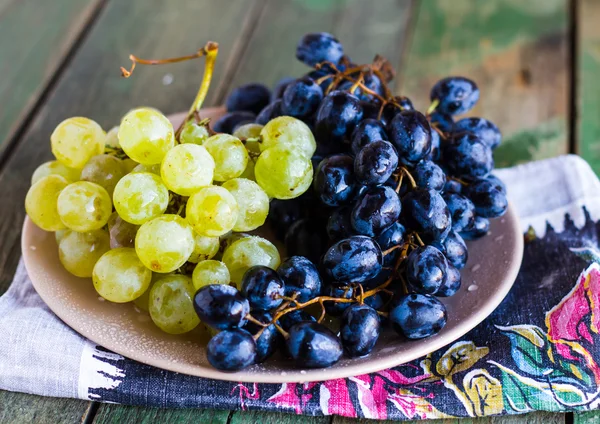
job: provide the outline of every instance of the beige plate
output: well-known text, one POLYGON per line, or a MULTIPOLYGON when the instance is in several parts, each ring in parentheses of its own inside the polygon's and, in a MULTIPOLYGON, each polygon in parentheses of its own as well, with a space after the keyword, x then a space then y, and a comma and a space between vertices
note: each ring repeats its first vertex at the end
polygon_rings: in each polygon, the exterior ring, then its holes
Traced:
MULTIPOLYGON (((167 334, 155 327, 146 313, 140 312, 131 304, 116 304, 100 299, 89 279, 77 278, 67 272, 60 264, 54 235, 38 228, 27 218, 24 224, 22 236, 22 248, 25 264, 34 287, 53 312, 77 332, 104 347, 129 358, 154 366, 172 371, 208 378, 235 381, 273 383, 318 381, 347 377, 383 370, 413 360, 445 346, 465 334, 489 315, 502 301, 515 281, 521 263, 523 250, 523 237, 513 207, 509 208, 504 218, 491 220, 491 234, 477 241, 468 243, 470 259, 462 274, 463 286, 455 296, 442 300, 448 311, 448 323, 437 336, 418 341, 404 341, 389 329, 383 333, 374 351, 367 357, 356 359, 343 359, 331 368, 314 370, 296 370, 287 361, 277 358, 236 373, 224 373, 210 367, 205 356, 206 335, 197 330, 177 336, 167 334)), ((204 118, 213 113, 203 113, 204 118)))

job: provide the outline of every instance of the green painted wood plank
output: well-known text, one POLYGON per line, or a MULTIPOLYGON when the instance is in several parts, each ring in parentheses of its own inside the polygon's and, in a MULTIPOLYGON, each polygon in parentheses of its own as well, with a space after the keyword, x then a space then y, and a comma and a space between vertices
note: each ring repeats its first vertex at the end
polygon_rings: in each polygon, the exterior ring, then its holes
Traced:
MULTIPOLYGON (((463 419, 445 419, 429 421, 425 420, 418 420, 404 421, 405 424, 422 424, 430 422, 433 424, 565 424, 565 414, 558 414, 543 412, 529 413, 531 414, 496 417, 467 418, 463 419)), ((373 423, 390 424, 398 422, 396 421, 377 421, 365 419, 354 419, 334 417, 332 424, 368 424, 373 423)))
POLYGON ((149 408, 104 404, 99 409, 93 420, 95 424, 105 424, 119 423, 138 424, 171 423, 176 424, 191 423, 214 424, 226 424, 231 411, 192 409, 169 409, 149 408))
POLYGON ((305 33, 325 31, 333 33, 344 45, 346 53, 357 63, 370 63, 377 52, 384 55, 394 64, 398 62, 402 51, 409 19, 411 0, 378 0, 374 3, 370 0, 328 0, 292 1, 268 0, 244 55, 238 60, 239 66, 231 85, 219 91, 225 94, 232 88, 244 83, 259 81, 271 86, 280 78, 286 76, 300 76, 311 70, 295 58, 296 44, 305 33))
POLYGON ((397 91, 410 97, 419 108, 424 109, 428 106, 430 88, 440 78, 449 75, 465 75, 475 80, 481 88, 481 100, 471 114, 485 117, 495 122, 505 134, 503 144, 495 153, 497 166, 505 166, 524 161, 554 156, 568 151, 569 76, 567 31, 568 23, 568 0, 525 1, 503 0, 420 0, 417 20, 413 21, 414 31, 397 91))
POLYGON ((588 412, 582 413, 577 413, 573 414, 573 424, 596 424, 600 422, 600 411, 592 411, 588 412))
POLYGON ((86 415, 90 404, 90 402, 72 399, 50 398, 33 395, 3 391, 0 390, 0 423, 11 423, 15 424, 24 423, 49 424, 74 423, 81 422, 86 415))
POLYGON ((155 107, 167 114, 185 110, 193 100, 202 74, 203 64, 202 60, 178 64, 153 67, 139 67, 130 79, 120 77, 119 66, 128 64, 128 54, 133 53, 141 57, 158 58, 192 53, 212 38, 220 42, 220 51, 215 78, 216 85, 226 71, 226 65, 240 34, 230 28, 240 28, 259 1, 232 0, 228 8, 221 7, 219 2, 208 0, 181 0, 175 8, 171 3, 157 0, 110 1, 51 93, 0 173, 0 181, 5 189, 0 211, 5 218, 0 224, 0 294, 4 292, 10 283, 20 254, 19 243, 20 227, 25 214, 23 204, 32 171, 42 162, 51 159, 49 137, 55 126, 69 116, 86 116, 95 120, 107 130, 117 123, 120 117, 133 107, 145 105, 155 107))
POLYGON ((102 2, 101 0, 57 0, 49 2, 41 2, 37 0, 26 0, 14 1, 4 0, 0 6, 0 71, 0 96, 3 100, 0 106, 0 153, 5 149, 6 140, 10 138, 26 116, 76 40, 84 29, 90 17, 102 2))
POLYGON ((331 421, 331 417, 315 417, 282 413, 251 411, 234 411, 230 418, 229 424, 245 424, 249 423, 272 424, 329 424, 331 421))
POLYGON ((600 16, 600 3, 595 0, 581 0, 578 4, 578 26, 579 54, 577 58, 579 72, 577 76, 577 106, 578 112, 577 129, 576 152, 589 162, 592 167, 596 172, 600 172, 600 86, 598 82, 598 76, 600 72, 600 27, 598 23, 600 16))

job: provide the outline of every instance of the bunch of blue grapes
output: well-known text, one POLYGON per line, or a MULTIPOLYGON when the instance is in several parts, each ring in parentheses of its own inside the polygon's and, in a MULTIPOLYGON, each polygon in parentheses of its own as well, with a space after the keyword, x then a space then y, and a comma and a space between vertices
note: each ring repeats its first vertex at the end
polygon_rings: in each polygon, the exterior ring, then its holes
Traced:
POLYGON ((341 43, 329 33, 306 34, 297 45, 296 57, 313 69, 298 79, 283 78, 272 91, 260 84, 248 84, 233 90, 226 102, 228 113, 213 125, 214 131, 232 133, 248 125, 264 125, 280 116, 291 116, 305 123, 312 131, 318 144, 311 160, 315 169, 312 189, 291 200, 271 200, 268 221, 275 235, 283 242, 290 257, 275 270, 263 265, 250 268, 244 275, 239 290, 228 285, 208 285, 199 290, 193 300, 199 319, 216 331, 207 348, 208 361, 217 369, 235 371, 265 360, 278 350, 301 368, 329 367, 345 355, 351 358, 370 354, 385 326, 389 326, 406 340, 422 339, 438 333, 447 323, 447 310, 439 298, 454 295, 461 287, 461 271, 468 259, 466 242, 487 235, 491 218, 501 217, 508 208, 505 185, 491 174, 494 167, 493 151, 501 141, 501 131, 488 119, 473 117, 456 120, 476 105, 480 92, 475 82, 463 77, 449 77, 436 82, 430 93, 431 105, 425 114, 416 110, 408 97, 394 96, 387 86, 395 74, 385 59, 377 55, 372 64, 357 65, 345 54, 341 43))

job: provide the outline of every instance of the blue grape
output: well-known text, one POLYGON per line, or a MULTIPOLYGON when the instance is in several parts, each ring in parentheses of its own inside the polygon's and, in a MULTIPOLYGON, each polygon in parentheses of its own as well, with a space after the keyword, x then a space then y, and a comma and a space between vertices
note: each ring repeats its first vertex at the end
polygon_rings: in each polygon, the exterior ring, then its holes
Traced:
POLYGON ((288 200, 273 199, 270 203, 269 208, 268 219, 271 229, 273 229, 279 239, 283 240, 286 233, 293 224, 305 215, 301 198, 297 198, 288 200))
POLYGON ((379 121, 375 119, 365 119, 357 125, 352 134, 351 148, 354 155, 358 154, 363 147, 368 144, 375 141, 382 140, 387 141, 388 137, 383 124, 379 121))
POLYGON ((445 114, 438 111, 434 111, 429 117, 431 127, 435 127, 444 133, 448 133, 452 131, 454 127, 454 122, 451 115, 445 114))
POLYGON ((247 111, 236 111, 232 112, 228 112, 214 122, 212 128, 215 132, 222 133, 232 134, 238 126, 253 122, 255 121, 256 116, 254 113, 247 111))
POLYGON ((336 209, 332 212, 327 222, 326 230, 330 241, 335 242, 355 234, 355 232, 352 227, 351 220, 351 208, 347 206, 336 209))
POLYGON ((249 312, 250 308, 248 300, 243 297, 236 288, 228 285, 218 284, 203 286, 194 296, 194 308, 201 321, 214 328, 220 330, 230 329, 243 326, 246 322, 246 316, 249 312))
POLYGON ((241 291, 243 295, 248 301, 253 310, 269 310, 279 307, 284 300, 280 297, 284 295, 284 284, 276 271, 265 266, 253 266, 244 273, 241 284, 241 291))
POLYGON ((334 364, 341 358, 343 351, 342 344, 336 335, 328 328, 321 324, 310 322, 302 322, 295 325, 290 328, 287 343, 288 350, 297 367, 304 368, 323 368, 328 367, 334 364))
POLYGON ((468 112, 477 102, 479 98, 479 90, 476 84, 472 81, 463 77, 447 77, 437 82, 433 87, 430 94, 431 101, 437 100, 440 102, 435 110, 445 114, 454 115, 459 115, 468 112))
MULTIPOLYGON (((395 222, 378 236, 377 241, 382 251, 385 251, 395 246, 398 246, 404 242, 404 238, 406 234, 406 229, 400 222, 395 222)), ((384 256, 384 266, 389 267, 393 267, 400 252, 398 248, 396 251, 391 252, 384 256)))
POLYGON ((259 113, 269 103, 271 94, 269 89, 262 84, 254 83, 249 83, 235 88, 225 100, 225 105, 228 112, 239 111, 246 111, 251 112, 255 115, 259 113))
POLYGON ((304 322, 315 322, 316 324, 316 319, 314 317, 303 310, 295 310, 290 312, 289 312, 284 315, 280 318, 279 323, 284 331, 289 331, 291 327, 299 323, 304 322))
POLYGON ((256 344, 252 336, 247 331, 240 329, 233 329, 220 332, 213 337, 208 343, 206 353, 208 361, 213 367, 222 371, 237 371, 245 368, 255 363, 257 355, 257 349, 256 344))
POLYGON ((344 53, 342 44, 331 34, 323 32, 317 33, 309 33, 303 36, 299 42, 296 49, 296 58, 307 65, 313 67, 318 64, 325 61, 337 64, 342 58, 344 53))
POLYGON ((253 336, 262 330, 261 335, 256 340, 256 354, 255 363, 262 363, 273 354, 282 343, 283 338, 272 322, 272 317, 267 311, 253 311, 252 314, 253 318, 264 324, 267 324, 267 327, 260 326, 252 322, 248 321, 244 327, 244 330, 248 331, 253 336))
POLYGON ((487 218, 494 218, 502 216, 506 212, 508 205, 508 201, 505 194, 492 182, 486 179, 481 179, 469 184, 465 189, 465 194, 472 200, 477 215, 487 218))
POLYGON ((364 146, 356 156, 354 163, 354 173, 359 183, 367 185, 377 185, 385 183, 391 176, 398 166, 398 155, 393 145, 386 141, 381 140, 374 141, 364 146))
POLYGON ((315 172, 313 186, 316 192, 323 203, 329 206, 338 206, 349 203, 353 198, 356 187, 356 181, 354 173, 354 160, 351 156, 344 154, 338 154, 324 158, 319 164, 315 172))
POLYGON ((298 293, 298 301, 305 302, 321 294, 321 278, 315 265, 311 261, 304 257, 300 256, 292 256, 281 263, 277 270, 278 274, 285 284, 285 288, 284 292, 286 296, 291 297, 294 293, 298 293))
POLYGON ((447 179, 447 180, 444 186, 443 191, 445 193, 455 193, 460 194, 462 191, 462 184, 459 182, 453 179, 447 179))
POLYGON ((282 99, 277 99, 263 108, 260 112, 256 117, 255 122, 261 125, 266 125, 270 121, 276 117, 283 116, 282 107, 282 99))
POLYGON ((423 160, 414 166, 414 171, 412 174, 418 187, 422 189, 440 191, 443 189, 446 182, 446 176, 442 169, 435 163, 429 160, 423 160))
POLYGON ((493 184, 496 189, 500 191, 506 195, 507 193, 506 186, 503 181, 499 178, 492 174, 489 174, 489 175, 485 177, 485 179, 493 184))
POLYGON ((384 128, 386 126, 383 121, 378 118, 380 108, 380 104, 377 100, 367 101, 361 100, 359 103, 361 107, 363 112, 362 116, 362 120, 371 120, 381 122, 384 128))
POLYGON ((285 90, 289 84, 297 80, 295 79, 297 78, 289 77, 283 77, 276 83, 271 93, 271 102, 272 102, 278 99, 281 99, 285 90))
POLYGON ((395 331, 409 339, 420 339, 431 336, 437 333, 445 326, 447 319, 447 314, 446 309, 442 303, 433 296, 421 294, 410 294, 401 297, 395 302, 393 307, 390 311, 389 318, 395 331))
POLYGON ((465 118, 455 123, 453 130, 455 132, 469 132, 473 133, 492 149, 495 149, 501 143, 502 137, 501 132, 495 124, 483 118, 474 117, 470 118, 465 118))
POLYGON ((288 255, 303 256, 307 258, 311 261, 316 262, 320 260, 321 256, 326 250, 328 243, 327 235, 322 225, 314 220, 310 219, 301 219, 293 224, 286 233, 285 238, 285 244, 288 255))
POLYGON ((343 141, 350 137, 356 126, 362 118, 362 108, 358 98, 346 92, 336 90, 325 96, 318 109, 315 120, 315 124, 316 136, 321 148, 333 149, 338 148, 343 141))
POLYGON ((347 355, 352 358, 364 356, 370 353, 374 347, 379 337, 380 331, 380 321, 376 310, 365 304, 356 304, 348 308, 344 313, 341 320, 340 333, 342 344, 347 355))
POLYGON ((391 142, 397 150, 400 160, 405 163, 410 164, 416 163, 425 157, 430 152, 431 146, 431 129, 424 115, 416 111, 405 111, 396 115, 388 125, 388 134, 391 142))
POLYGON ((403 96, 395 96, 394 99, 395 101, 400 107, 403 111, 411 110, 415 110, 415 109, 412 102, 409 97, 403 96))
POLYGON ((489 232, 490 224, 489 219, 480 216, 476 216, 474 223, 472 228, 467 231, 460 232, 461 237, 466 240, 474 240, 484 236, 489 232))
POLYGON ((401 212, 401 204, 399 196, 392 188, 385 186, 369 187, 356 202, 351 214, 351 221, 353 229, 359 234, 373 237, 377 236, 384 230, 398 220, 401 212))
POLYGON ((319 85, 314 82, 310 77, 303 77, 289 84, 285 90, 282 99, 281 109, 284 115, 300 118, 306 118, 314 114, 323 99, 323 91, 319 85))
POLYGON ((340 241, 331 246, 324 256, 322 263, 324 271, 328 277, 341 284, 354 282, 359 283, 366 281, 376 276, 381 271, 383 258, 381 250, 378 244, 374 240, 369 237, 361 236, 354 236, 340 241))
POLYGON ((462 269, 466 265, 468 258, 468 250, 465 242, 458 232, 452 230, 443 242, 435 242, 431 244, 440 250, 444 255, 450 264, 458 269, 462 269))
POLYGON ((445 202, 440 193, 434 190, 429 190, 415 189, 404 196, 402 200, 403 209, 402 216, 406 225, 412 229, 417 230, 423 240, 427 243, 435 241, 443 241, 446 237, 451 229, 452 224, 450 212, 445 202))
MULTIPOLYGON (((339 286, 332 284, 326 288, 325 293, 328 296, 344 299, 351 299, 354 294, 354 290, 352 286, 339 286)), ((352 302, 346 302, 324 301, 325 309, 328 315, 333 316, 341 316, 344 311, 354 303, 352 302)))
POLYGON ((445 193, 443 197, 449 209, 452 219, 452 229, 458 232, 464 231, 469 229, 473 226, 475 218, 475 206, 468 198, 460 194, 452 193, 445 193))
POLYGON ((453 175, 473 177, 484 177, 490 173, 494 167, 494 162, 491 148, 472 133, 459 133, 454 135, 445 145, 444 154, 444 158, 448 167, 453 175))
POLYGON ((440 288, 436 293, 436 296, 441 297, 448 297, 452 296, 460 289, 461 285, 461 275, 459 270, 453 266, 449 265, 446 273, 446 277, 443 283, 440 288))
POLYGON ((431 127, 431 148, 429 154, 425 157, 428 159, 435 162, 439 162, 441 159, 441 139, 440 135, 437 130, 431 127))
POLYGON ((411 288, 419 293, 426 294, 435 294, 439 290, 445 279, 447 271, 448 265, 447 261, 442 252, 435 247, 430 245, 417 248, 410 253, 407 260, 407 269, 406 273, 408 282, 411 288))
MULTIPOLYGON (((371 72, 364 73, 364 79, 363 83, 367 88, 376 93, 382 96, 384 95, 383 87, 380 79, 375 75, 371 72)), ((356 95, 360 100, 366 101, 370 101, 373 97, 373 95, 363 91, 359 86, 350 94, 356 95)), ((354 85, 354 81, 345 81, 338 86, 336 89, 350 92, 351 87, 354 85)))

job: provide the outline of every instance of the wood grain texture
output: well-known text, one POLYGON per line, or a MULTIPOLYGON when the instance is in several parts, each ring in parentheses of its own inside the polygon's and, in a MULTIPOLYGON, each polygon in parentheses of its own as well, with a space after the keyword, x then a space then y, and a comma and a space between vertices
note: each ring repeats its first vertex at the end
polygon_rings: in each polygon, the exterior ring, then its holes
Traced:
POLYGON ((27 115, 63 61, 64 57, 84 30, 90 17, 101 4, 103 0, 57 0, 49 2, 34 0, 5 0, 0 3, 0 75, 0 97, 2 101, 0 105, 0 153, 4 150, 8 141, 27 115))
POLYGON ((214 80, 217 85, 239 32, 230 29, 242 25, 253 6, 263 3, 244 0, 233 0, 228 8, 224 9, 212 0, 191 0, 179 1, 176 8, 160 0, 110 1, 78 52, 30 126, 0 173, 0 181, 5 190, 0 211, 5 218, 0 224, 0 294, 6 290, 12 278, 19 255, 19 234, 24 215, 23 201, 28 188, 31 173, 42 162, 51 159, 49 137, 55 126, 69 116, 87 116, 97 121, 106 129, 111 128, 132 107, 144 105, 156 107, 166 114, 187 109, 194 98, 203 68, 202 60, 161 67, 138 67, 130 79, 120 78, 119 65, 127 65, 130 51, 141 57, 167 57, 194 52, 209 39, 220 40, 220 53, 214 80))
POLYGON ((302 416, 284 413, 265 412, 253 411, 234 411, 230 418, 229 424, 247 424, 251 423, 264 424, 329 424, 331 421, 331 417, 320 417, 302 416))
POLYGON ((421 0, 409 50, 406 58, 398 91, 410 97, 419 108, 427 109, 430 89, 438 79, 450 75, 464 75, 476 81, 481 88, 481 100, 471 115, 486 117, 496 123, 504 134, 503 145, 495 152, 497 167, 553 156, 567 152, 568 146, 569 74, 568 57, 567 16, 568 0, 539 0, 526 2, 511 0, 421 0))
POLYGON ((0 391, 0 423, 9 423, 13 424, 24 423, 49 424, 76 423, 81 422, 88 412, 90 402, 79 400, 59 398, 51 398, 19 393, 4 391, 0 391))
POLYGON ((295 58, 296 45, 302 36, 309 32, 331 31, 344 45, 346 54, 357 63, 370 63, 377 52, 384 55, 394 64, 398 63, 406 36, 411 7, 411 0, 379 0, 375 3, 370 0, 330 0, 290 1, 268 0, 248 44, 245 54, 239 58, 237 71, 232 80, 231 85, 219 91, 225 96, 230 89, 244 83, 259 81, 271 86, 282 77, 289 76, 297 77, 307 73, 310 69, 295 58))
POLYGON ((600 85, 597 78, 600 73, 600 17, 600 3, 596 0, 579 0, 577 10, 577 26, 579 45, 578 64, 577 111, 578 109, 576 152, 586 159, 597 173, 600 172, 600 85))
POLYGON ((178 424, 191 423, 214 424, 227 424, 230 411, 194 409, 169 409, 147 408, 117 405, 102 404, 94 418, 92 423, 99 424, 126 423, 131 424, 148 424, 161 423, 178 424))
POLYGON ((591 411, 584 413, 574 414, 573 420, 573 424, 595 424, 600 423, 600 411, 591 411))

